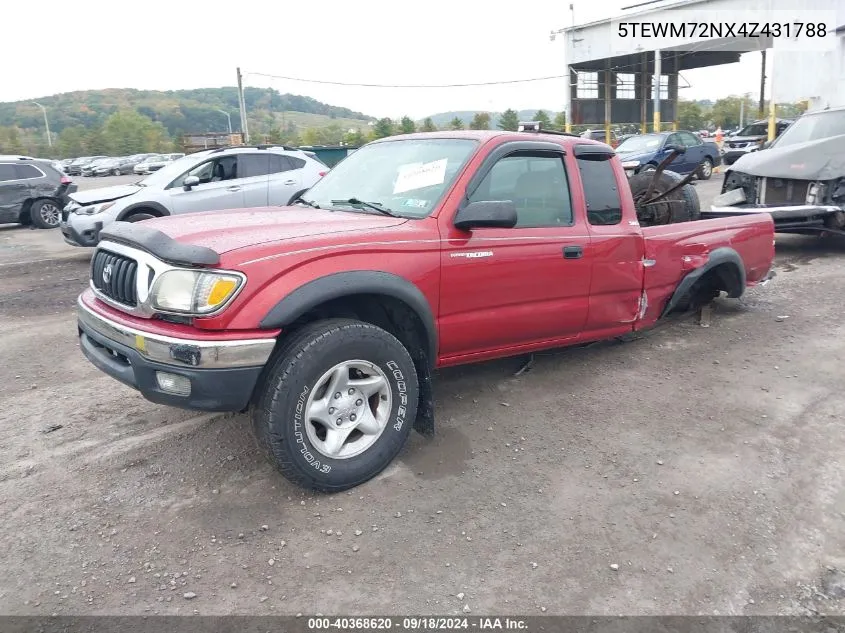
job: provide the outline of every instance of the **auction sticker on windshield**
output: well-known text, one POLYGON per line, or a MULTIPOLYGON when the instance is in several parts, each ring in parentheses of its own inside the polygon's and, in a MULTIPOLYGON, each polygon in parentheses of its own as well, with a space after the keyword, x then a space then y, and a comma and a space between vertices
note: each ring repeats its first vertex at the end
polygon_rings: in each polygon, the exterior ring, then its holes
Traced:
POLYGON ((448 158, 438 160, 427 163, 404 165, 399 168, 398 176, 394 185, 393 193, 397 194, 440 184, 444 183, 445 180, 448 158))

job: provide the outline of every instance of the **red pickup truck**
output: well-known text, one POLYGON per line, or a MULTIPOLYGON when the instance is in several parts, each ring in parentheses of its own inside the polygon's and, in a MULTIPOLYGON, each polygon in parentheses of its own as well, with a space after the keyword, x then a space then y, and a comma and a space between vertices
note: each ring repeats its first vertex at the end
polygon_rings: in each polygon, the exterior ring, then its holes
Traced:
POLYGON ((356 151, 289 207, 208 212, 107 227, 92 258, 90 287, 78 299, 78 328, 82 352, 100 369, 158 403, 209 411, 250 411, 255 434, 283 475, 299 485, 328 492, 357 486, 383 470, 402 448, 412 427, 424 434, 434 433, 432 371, 438 368, 616 337, 652 326, 669 312, 709 301, 724 290, 730 298, 769 278, 774 254, 773 223, 769 216, 753 215, 641 228, 625 172, 610 146, 587 139, 546 133, 473 131, 406 135, 376 141, 356 151))

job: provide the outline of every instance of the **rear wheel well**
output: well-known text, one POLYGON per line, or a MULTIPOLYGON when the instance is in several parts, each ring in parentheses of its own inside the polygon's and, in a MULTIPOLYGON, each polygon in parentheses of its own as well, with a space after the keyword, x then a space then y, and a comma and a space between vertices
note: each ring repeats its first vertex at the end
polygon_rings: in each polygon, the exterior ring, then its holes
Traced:
POLYGON ((50 200, 57 204, 61 208, 61 203, 57 200, 49 196, 42 196, 39 197, 28 199, 24 202, 21 208, 21 212, 19 218, 19 222, 23 225, 29 225, 32 223, 31 216, 31 209, 34 204, 40 200, 50 200))
POLYGON ((744 287, 742 273, 734 263, 726 262, 713 267, 704 272, 698 280, 693 284, 677 306, 678 309, 683 310, 695 309, 705 305, 725 292, 729 298, 738 298, 744 293, 744 287))

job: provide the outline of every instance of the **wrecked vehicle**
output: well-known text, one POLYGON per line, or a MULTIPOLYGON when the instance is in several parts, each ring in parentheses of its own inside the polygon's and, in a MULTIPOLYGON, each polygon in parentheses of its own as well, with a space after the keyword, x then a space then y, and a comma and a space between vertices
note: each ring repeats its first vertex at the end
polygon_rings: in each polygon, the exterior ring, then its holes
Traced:
MULTIPOLYGON (((359 485, 381 472, 400 452, 412 428, 427 436, 434 432, 432 373, 436 369, 617 337, 651 327, 671 312, 709 302, 723 291, 733 298, 769 278, 774 255, 773 221, 766 215, 642 227, 624 168, 611 147, 590 139, 537 132, 458 131, 385 137, 355 151, 288 207, 245 209, 156 218, 139 223, 115 222, 105 228, 92 258, 90 286, 78 299, 78 332, 81 351, 99 370, 136 389, 150 401, 194 410, 249 412, 258 442, 281 473, 296 484, 322 491, 339 491, 359 485)), ((645 190, 642 204, 658 196, 645 190)))
POLYGON ((776 233, 790 233, 845 234, 845 105, 805 114, 789 127, 766 149, 744 155, 726 171, 721 194, 714 199, 711 210, 702 212, 702 217, 708 218, 754 214, 769 214, 773 219, 776 233))

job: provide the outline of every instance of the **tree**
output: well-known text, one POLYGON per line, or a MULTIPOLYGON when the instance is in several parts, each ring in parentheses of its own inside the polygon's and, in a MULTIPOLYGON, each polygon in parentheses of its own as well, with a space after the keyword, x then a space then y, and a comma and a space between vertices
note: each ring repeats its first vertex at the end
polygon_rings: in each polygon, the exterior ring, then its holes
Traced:
POLYGON ((704 125, 704 118, 701 106, 697 102, 681 100, 678 104, 678 121, 681 129, 692 130, 700 130, 704 125))
POLYGON ((473 130, 488 130, 490 127, 491 118, 489 113, 485 112, 481 112, 475 114, 472 120, 471 120, 469 128, 473 130))
POLYGON ((559 112, 554 119, 553 125, 553 129, 560 131, 565 131, 566 127, 566 112, 559 112))
POLYGON ((89 155, 106 155, 108 152, 108 146, 101 127, 97 126, 90 129, 86 135, 85 141, 86 153, 89 155))
POLYGON ((421 130, 424 132, 432 132, 437 131, 437 126, 433 122, 430 116, 424 119, 421 130))
POLYGON ((23 154, 25 150, 20 138, 20 130, 15 126, 9 126, 11 127, 0 128, 0 152, 8 154, 23 154))
POLYGON ((450 122, 449 126, 451 130, 461 130, 465 129, 464 123, 460 118, 456 116, 450 122))
POLYGON ((167 131, 161 123, 155 122, 133 110, 123 110, 110 115, 103 126, 102 134, 107 154, 122 156, 146 152, 157 152, 169 150, 171 145, 167 131))
POLYGON ((731 96, 717 100, 714 104, 711 113, 711 118, 714 124, 725 129, 733 128, 739 126, 741 105, 744 100, 744 122, 749 122, 757 118, 757 104, 752 101, 749 95, 743 97, 731 96))
POLYGON ((59 136, 57 145, 60 155, 64 157, 78 157, 84 155, 85 151, 85 141, 86 129, 82 126, 74 126, 63 129, 59 136))
POLYGON ((512 109, 508 108, 500 117, 497 127, 502 130, 513 131, 517 130, 519 123, 518 113, 512 109))
POLYGON ((360 146, 365 144, 366 140, 364 135, 361 130, 356 128, 356 129, 348 131, 344 136, 344 143, 348 145, 355 146, 360 146))
POLYGON ((388 137, 394 134, 394 124, 391 118, 380 118, 373 126, 372 134, 375 139, 388 137))
POLYGON ((541 129, 552 129, 552 122, 548 114, 543 110, 538 110, 534 115, 533 120, 541 123, 541 129))
POLYGON ((401 132, 404 134, 408 134, 416 132, 416 126, 413 120, 407 116, 405 116, 401 119, 400 126, 401 132))

